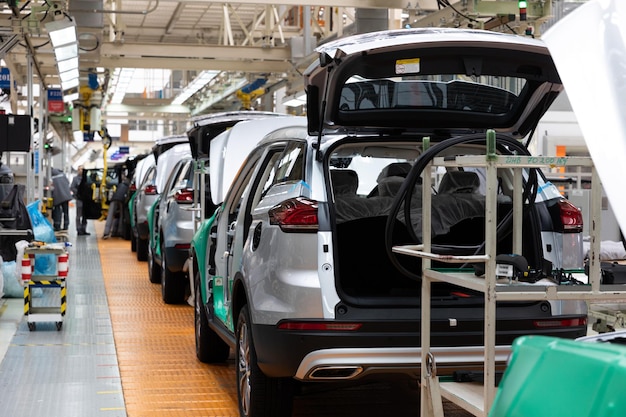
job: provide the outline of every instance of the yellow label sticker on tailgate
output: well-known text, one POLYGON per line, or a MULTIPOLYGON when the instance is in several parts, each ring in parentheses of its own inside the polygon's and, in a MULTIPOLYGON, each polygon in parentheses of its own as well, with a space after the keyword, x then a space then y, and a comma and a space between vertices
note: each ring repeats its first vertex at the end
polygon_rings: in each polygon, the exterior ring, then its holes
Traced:
POLYGON ((395 69, 396 74, 405 74, 420 73, 420 58, 414 58, 412 59, 408 59, 396 60, 395 69))

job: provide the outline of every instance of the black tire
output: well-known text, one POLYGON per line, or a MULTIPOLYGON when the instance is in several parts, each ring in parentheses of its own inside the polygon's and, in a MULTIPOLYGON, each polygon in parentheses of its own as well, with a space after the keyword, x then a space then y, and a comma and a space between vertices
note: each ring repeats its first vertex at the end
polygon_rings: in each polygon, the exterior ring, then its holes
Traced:
POLYGON ((247 306, 244 306, 240 312, 236 330, 236 369, 238 401, 240 416, 245 417, 288 417, 292 415, 294 387, 294 380, 287 378, 271 378, 262 373, 258 365, 251 328, 251 323, 247 306))
POLYGON ((155 255, 152 250, 149 244, 148 251, 148 263, 149 281, 152 283, 157 284, 161 282, 161 267, 155 260, 155 255))
POLYGON ((204 307, 200 289, 200 272, 196 269, 194 275, 194 311, 196 356, 202 363, 213 363, 224 362, 229 357, 230 349, 228 345, 210 328, 208 318, 204 307))
POLYGON ((131 240, 132 238, 132 232, 131 227, 129 223, 125 223, 124 225, 123 232, 123 238, 126 240, 131 240))
POLYGON ((184 303, 186 286, 186 277, 184 272, 172 272, 168 270, 167 265, 165 249, 161 241, 161 271, 162 299, 167 304, 179 304, 184 303))
POLYGON ((137 237, 131 234, 131 250, 132 252, 136 252, 137 250, 137 237))
POLYGON ((142 239, 139 237, 137 238, 136 257, 138 261, 147 261, 148 259, 148 240, 146 239, 142 239))

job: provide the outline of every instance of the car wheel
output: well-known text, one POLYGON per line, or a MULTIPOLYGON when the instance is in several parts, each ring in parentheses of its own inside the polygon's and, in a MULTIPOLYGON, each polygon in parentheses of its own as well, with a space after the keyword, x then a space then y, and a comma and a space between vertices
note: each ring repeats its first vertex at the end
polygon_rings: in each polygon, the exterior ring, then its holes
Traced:
POLYGON ((246 417, 287 417, 292 415, 294 380, 286 378, 271 378, 264 375, 258 366, 254 343, 252 334, 250 316, 246 305, 240 312, 237 324, 236 337, 236 371, 238 395, 238 400, 240 415, 246 417))
POLYGON ((132 252, 136 252, 137 250, 137 240, 138 238, 131 233, 131 250, 132 252))
POLYGON ((151 283, 161 283, 161 266, 155 262, 155 254, 154 254, 151 246, 149 244, 148 251, 148 265, 149 279, 151 283))
POLYGON ((131 229, 130 224, 126 223, 124 224, 123 233, 123 238, 126 240, 131 240, 132 238, 132 233, 131 229))
MULTIPOLYGON (((210 363, 223 362, 228 358, 230 351, 229 346, 210 328, 206 312, 203 303, 200 286, 200 274, 197 270, 194 274, 194 310, 196 355, 199 360, 204 363, 210 363)), ((212 302, 212 298, 209 298, 209 302, 212 302)))
POLYGON ((162 299, 167 304, 179 304, 184 302, 186 281, 184 272, 172 272, 167 269, 167 259, 165 249, 162 242, 161 249, 161 269, 162 299))
POLYGON ((138 261, 147 261, 148 259, 148 240, 146 239, 142 239, 139 237, 137 238, 136 257, 138 261))

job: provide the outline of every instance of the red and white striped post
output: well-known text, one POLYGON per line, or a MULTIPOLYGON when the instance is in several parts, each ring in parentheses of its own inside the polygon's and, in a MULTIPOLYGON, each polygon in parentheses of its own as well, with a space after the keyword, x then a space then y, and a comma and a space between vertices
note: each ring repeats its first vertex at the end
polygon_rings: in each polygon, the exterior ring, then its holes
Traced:
POLYGON ((57 273, 58 277, 65 278, 67 277, 68 271, 68 253, 65 253, 57 256, 57 273))
POLYGON ((30 281, 32 277, 32 266, 31 259, 28 254, 25 254, 22 259, 21 264, 21 272, 22 280, 25 282, 30 281))

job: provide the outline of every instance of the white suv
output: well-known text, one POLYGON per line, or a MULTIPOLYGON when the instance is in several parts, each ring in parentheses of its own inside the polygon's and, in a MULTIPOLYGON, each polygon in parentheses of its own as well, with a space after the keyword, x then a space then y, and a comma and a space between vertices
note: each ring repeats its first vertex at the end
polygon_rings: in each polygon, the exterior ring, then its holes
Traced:
MULTIPOLYGON (((540 41, 484 31, 425 29, 373 33, 338 40, 321 47, 319 61, 306 71, 308 128, 281 128, 266 136, 244 162, 211 226, 204 262, 195 266, 196 349, 198 358, 209 363, 226 359, 230 347, 235 348, 240 414, 249 417, 290 416, 293 390, 297 383, 342 381, 398 374, 416 378, 420 367, 420 297, 421 261, 392 254, 392 245, 421 243, 421 174, 433 157, 486 153, 486 130, 497 129, 497 154, 515 156, 529 154, 521 140, 529 134, 562 87, 549 53, 540 41)), ((510 215, 513 193, 525 195, 522 248, 516 264, 529 284, 538 279, 567 280, 566 269, 582 268, 582 215, 536 169, 524 172, 523 189, 514 189, 512 171, 500 168, 498 199, 498 254, 512 254, 510 215)), ((432 191, 432 242, 438 253, 484 254, 485 202, 480 170, 460 169, 440 174, 432 191)), ((433 286, 431 343, 440 374, 482 368, 484 294, 442 283, 433 286)), ((513 340, 520 335, 538 334, 575 338, 586 334, 587 312, 584 301, 553 301, 497 303, 497 361, 504 367, 513 340)), ((473 265, 456 266, 472 270, 473 265)))

